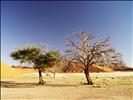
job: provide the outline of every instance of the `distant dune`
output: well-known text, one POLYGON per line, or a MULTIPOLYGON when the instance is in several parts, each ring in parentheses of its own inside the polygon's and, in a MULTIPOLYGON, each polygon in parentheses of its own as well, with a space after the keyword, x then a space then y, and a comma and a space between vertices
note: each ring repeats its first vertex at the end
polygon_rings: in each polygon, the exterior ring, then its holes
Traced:
MULTIPOLYGON (((34 73, 38 71, 33 68, 24 66, 13 66, 11 67, 3 62, 1 62, 1 78, 5 78, 16 77, 22 76, 28 73, 31 73, 29 74, 34 73)), ((63 71, 61 72, 68 73, 83 73, 83 68, 82 70, 79 66, 75 66, 69 65, 61 70, 63 71)), ((91 65, 90 72, 112 72, 113 70, 112 69, 108 67, 104 67, 93 65, 92 67, 91 65)))
POLYGON ((24 70, 22 66, 21 68, 20 66, 17 68, 15 68, 11 67, 3 62, 1 62, 1 78, 5 78, 16 77, 22 76, 27 73, 30 73, 37 72, 37 70, 35 70, 32 68, 27 68, 29 67, 25 68, 24 66, 24 70))
MULTIPOLYGON (((83 69, 82 69, 78 66, 74 66, 69 64, 69 65, 63 68, 61 72, 68 73, 83 73, 84 72, 83 69)), ((113 70, 109 67, 104 66, 104 67, 93 65, 92 65, 90 69, 90 72, 112 72, 113 70)), ((12 66, 12 68, 18 69, 21 71, 27 71, 32 72, 36 72, 36 69, 35 71, 33 67, 19 66, 12 66), (20 69, 21 69, 22 70, 20 70, 20 69)), ((58 72, 58 71, 57 70, 57 72, 58 72)))
POLYGON ((14 77, 22 76, 24 73, 20 72, 16 69, 12 68, 3 62, 1 62, 1 76, 2 78, 6 78, 9 77, 7 78, 14 77))
MULTIPOLYGON (((68 64, 68 66, 66 66, 63 70, 63 72, 70 73, 80 73, 84 72, 83 69, 78 66, 76 66, 72 64, 68 64)), ((91 66, 89 71, 92 72, 113 72, 113 70, 109 67, 103 66, 105 67, 94 65, 91 66)))

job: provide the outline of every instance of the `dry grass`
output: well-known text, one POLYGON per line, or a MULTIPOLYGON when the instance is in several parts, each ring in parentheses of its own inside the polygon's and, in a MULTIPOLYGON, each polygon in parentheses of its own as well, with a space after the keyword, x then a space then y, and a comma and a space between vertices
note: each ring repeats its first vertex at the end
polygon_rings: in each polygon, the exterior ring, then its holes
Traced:
POLYGON ((84 100, 82 99, 91 100, 132 100, 133 98, 133 73, 131 72, 120 72, 100 73, 90 73, 90 75, 94 83, 94 85, 88 86, 90 85, 86 85, 86 81, 85 77, 83 73, 58 73, 54 79, 53 77, 53 73, 49 73, 48 72, 49 76, 45 76, 47 75, 43 73, 44 79, 47 83, 43 85, 38 85, 38 73, 34 70, 28 69, 21 70, 23 69, 17 69, 11 68, 7 65, 3 63, 3 65, 1 62, 1 99, 4 100, 8 99, 9 100, 52 100, 84 100))
POLYGON ((11 78, 2 78, 1 81, 1 99, 3 100, 7 99, 12 100, 10 99, 16 100, 14 99, 18 100, 22 99, 27 100, 31 99, 32 100, 41 100, 39 99, 45 100, 49 100, 53 99, 60 100, 84 100, 82 99, 91 100, 132 100, 133 98, 133 74, 130 72, 125 73, 121 72, 122 73, 91 73, 91 77, 94 83, 95 84, 90 86, 85 84, 86 82, 86 78, 85 80, 84 74, 73 74, 75 73, 68 74, 70 73, 64 74, 57 74, 55 78, 46 77, 45 75, 44 79, 47 83, 43 85, 38 85, 38 77, 33 77, 27 76, 23 77, 11 78))

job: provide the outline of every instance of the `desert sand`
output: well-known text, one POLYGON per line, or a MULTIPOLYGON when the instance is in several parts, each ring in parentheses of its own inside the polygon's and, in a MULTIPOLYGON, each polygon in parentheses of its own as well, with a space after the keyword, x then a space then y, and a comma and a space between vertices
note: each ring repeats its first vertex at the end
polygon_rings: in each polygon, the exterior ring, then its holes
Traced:
POLYGON ((18 71, 19 70, 17 70, 13 68, 12 68, 3 62, 1 62, 1 77, 4 77, 2 78, 7 77, 15 77, 23 75, 23 73, 18 71))
POLYGON ((6 64, 8 72, 12 71, 13 73, 7 73, 9 76, 9 74, 14 76, 12 77, 1 77, 1 99, 4 100, 133 100, 133 72, 111 72, 101 73, 103 72, 97 73, 90 73, 91 78, 94 83, 94 85, 86 85, 86 79, 83 73, 56 73, 56 77, 54 79, 51 72, 48 77, 47 75, 43 73, 43 77, 46 82, 46 84, 42 85, 38 85, 38 73, 33 71, 33 72, 28 71, 16 70, 11 68, 7 65, 6 64), (20 76, 15 76, 13 75, 14 73, 20 76))
POLYGON ((37 70, 31 69, 23 69, 25 70, 22 69, 12 68, 8 65, 3 62, 1 62, 1 78, 5 78, 18 77, 25 75, 26 73, 30 73, 37 72, 37 70))

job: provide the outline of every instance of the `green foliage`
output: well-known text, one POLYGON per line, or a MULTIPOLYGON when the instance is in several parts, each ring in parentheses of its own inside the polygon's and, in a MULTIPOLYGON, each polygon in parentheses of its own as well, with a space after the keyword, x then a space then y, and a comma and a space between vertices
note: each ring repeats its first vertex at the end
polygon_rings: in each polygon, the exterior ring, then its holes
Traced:
POLYGON ((42 69, 52 67, 60 61, 60 59, 61 53, 60 55, 59 51, 52 50, 48 52, 44 55, 43 54, 38 57, 38 59, 36 59, 36 63, 34 67, 35 68, 36 68, 39 69, 37 68, 44 70, 42 69))
POLYGON ((51 68, 52 65, 51 64, 59 63, 61 54, 60 55, 59 51, 56 51, 53 50, 49 51, 46 55, 46 63, 47 61, 50 65, 51 68))
POLYGON ((25 46, 21 48, 19 48, 15 51, 11 52, 10 56, 15 60, 17 60, 21 62, 21 63, 25 62, 34 63, 34 66, 32 66, 36 69, 43 70, 46 68, 51 67, 60 61, 60 56, 61 56, 60 52, 55 50, 45 51, 46 52, 42 51, 41 50, 41 49, 35 46, 29 45, 27 46, 25 46))
POLYGON ((40 54, 40 49, 39 48, 35 46, 29 46, 31 45, 20 48, 15 51, 11 52, 10 56, 15 60, 19 60, 21 63, 26 62, 34 62, 34 61, 40 54))

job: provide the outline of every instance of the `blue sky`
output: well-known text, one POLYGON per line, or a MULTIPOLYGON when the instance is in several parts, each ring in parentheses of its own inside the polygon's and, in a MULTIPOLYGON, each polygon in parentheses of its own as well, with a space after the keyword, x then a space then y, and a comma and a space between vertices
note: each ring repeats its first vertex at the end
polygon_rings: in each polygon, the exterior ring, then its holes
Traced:
POLYGON ((46 43, 50 45, 54 48, 59 50, 63 53, 66 46, 65 37, 66 39, 67 35, 72 36, 73 32, 78 32, 82 29, 87 31, 88 33, 93 32, 94 32, 98 40, 99 39, 103 37, 105 38, 109 36, 111 37, 110 45, 111 44, 118 52, 122 53, 125 63, 129 66, 133 66, 132 61, 133 48, 132 47, 132 40, 133 36, 132 27, 133 19, 132 21, 133 11, 133 2, 131 1, 75 1, 21 1, 2 1, 1 4, 1 60, 7 64, 11 66, 14 65, 20 65, 18 61, 14 61, 9 55, 11 52, 15 50, 15 46, 21 46, 29 43, 30 44, 34 44, 40 46, 40 42, 42 42, 46 43))

